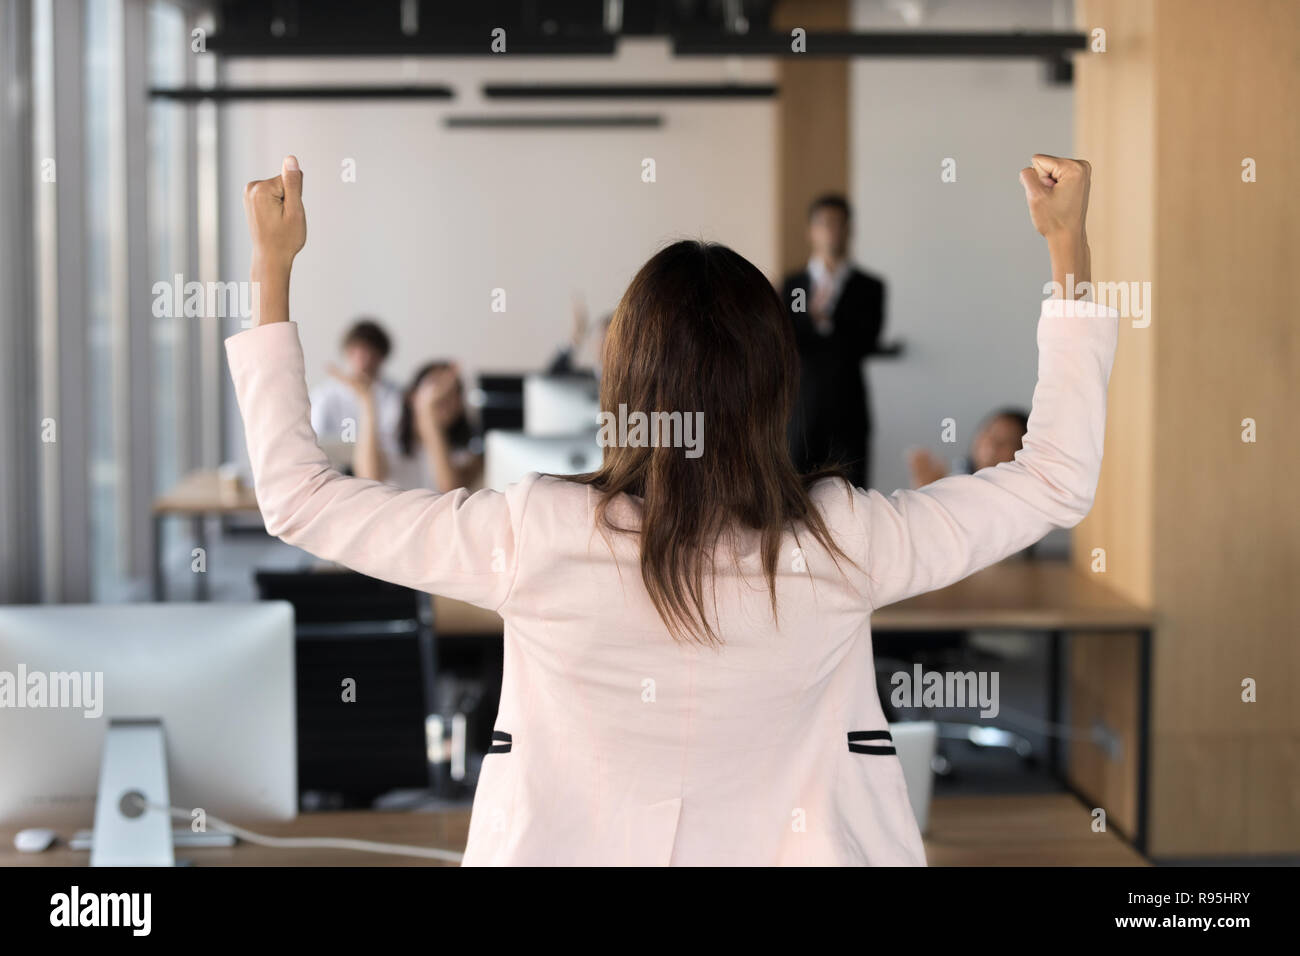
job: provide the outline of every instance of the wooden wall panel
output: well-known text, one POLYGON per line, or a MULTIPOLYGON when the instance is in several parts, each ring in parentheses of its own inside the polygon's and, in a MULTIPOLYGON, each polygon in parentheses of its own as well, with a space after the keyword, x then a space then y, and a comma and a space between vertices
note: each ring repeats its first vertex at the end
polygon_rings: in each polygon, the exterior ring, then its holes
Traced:
MULTIPOLYGON (((845 59, 801 59, 786 57, 777 60, 778 106, 778 253, 782 275, 805 265, 808 257, 806 211, 812 200, 823 193, 834 192, 849 195, 849 61, 845 59)), ((774 29, 786 31, 799 27, 809 30, 841 30, 850 28, 849 0, 780 0, 772 13, 774 29)))
MULTIPOLYGON (((1156 217, 1162 325, 1157 359, 1156 452, 1157 467, 1155 591, 1157 604, 1169 614, 1156 681, 1156 739, 1190 732, 1207 736, 1222 748, 1213 758, 1242 764, 1240 840, 1242 849, 1300 850, 1295 818, 1267 796, 1295 778, 1294 756, 1300 741, 1297 652, 1300 627, 1300 501, 1292 476, 1300 472, 1300 434, 1295 423, 1300 380, 1300 322, 1289 278, 1300 258, 1300 194, 1293 177, 1300 166, 1300 124, 1296 118, 1300 6, 1288 0, 1260 0, 1226 5, 1208 0, 1162 1, 1159 11, 1157 152, 1161 158, 1156 217), (1258 703, 1241 702, 1241 681, 1248 676, 1259 682, 1258 703), (1258 442, 1243 444, 1241 420, 1250 416, 1258 422, 1258 442), (1258 182, 1242 182, 1242 161, 1256 160, 1258 182)), ((1204 814, 1161 833, 1161 845, 1170 853, 1199 852, 1200 833, 1225 825, 1223 807, 1203 804, 1204 814)), ((1156 799, 1170 801, 1187 788, 1184 781, 1156 778, 1156 799)))
MULTIPOLYGON (((1081 27, 1106 29, 1107 52, 1076 56, 1075 153, 1093 164, 1093 186, 1087 224, 1092 255, 1093 276, 1096 281, 1151 281, 1154 277, 1155 163, 1153 5, 1147 0, 1091 0, 1082 7, 1081 27)), ((1073 534, 1075 565, 1090 573, 1096 547, 1105 550, 1104 583, 1141 605, 1152 603, 1152 542, 1154 471, 1151 437, 1154 431, 1154 355, 1158 326, 1154 318, 1146 329, 1123 321, 1109 393, 1105 456, 1097 498, 1092 512, 1073 534)))
POLYGON ((1300 846, 1300 738, 1295 733, 1282 732, 1251 735, 1245 746, 1245 847, 1247 852, 1261 854, 1294 853, 1294 848, 1300 846))
POLYGON ((1112 389, 1106 465, 1096 509, 1076 538, 1076 564, 1087 566, 1091 547, 1107 547, 1110 584, 1137 598, 1150 597, 1160 618, 1153 667, 1151 852, 1157 856, 1300 852, 1300 586, 1300 432, 1295 424, 1300 378, 1300 311, 1288 280, 1300 259, 1300 192, 1295 186, 1300 129, 1294 114, 1300 97, 1300 5, 1288 0, 1089 0, 1080 7, 1081 24, 1108 29, 1108 53, 1083 58, 1078 75, 1078 150, 1096 165, 1097 218, 1089 221, 1097 278, 1153 281, 1152 327, 1125 331, 1112 389), (1258 682, 1258 702, 1242 702, 1241 681, 1248 676, 1258 682), (1257 420, 1258 441, 1242 443, 1242 420, 1257 420), (1256 161, 1257 182, 1242 182, 1242 160, 1256 161))
POLYGON ((1088 735, 1097 724, 1102 724, 1118 739, 1119 749, 1117 759, 1088 738, 1070 741, 1067 775, 1074 788, 1093 802, 1089 805, 1106 809, 1108 824, 1131 836, 1137 832, 1138 752, 1140 721, 1138 708, 1139 640, 1135 634, 1071 634, 1068 662, 1070 725, 1075 731, 1088 735))
POLYGON ((1156 445, 1162 492, 1155 500, 1156 534, 1162 545, 1156 565, 1157 595, 1176 607, 1180 623, 1202 653, 1195 664, 1179 653, 1178 696, 1169 700, 1181 710, 1201 704, 1191 726, 1211 732, 1230 725, 1259 732, 1286 722, 1300 732, 1295 643, 1281 638, 1300 634, 1300 492, 1291 477, 1300 472, 1300 432, 1296 420, 1300 390, 1300 305, 1288 281, 1300 260, 1300 195, 1294 175, 1300 168, 1300 123, 1297 119, 1297 57, 1300 53, 1300 5, 1286 0, 1227 5, 1204 0, 1170 6, 1161 26, 1159 149, 1164 161, 1157 203, 1157 236, 1161 251, 1160 297, 1169 320, 1161 330, 1156 445), (1240 679, 1250 675, 1269 686, 1256 705, 1240 704, 1240 679), (1257 443, 1243 443, 1241 421, 1249 415, 1259 423, 1257 443), (1241 182, 1243 157, 1258 161, 1259 182, 1241 182))

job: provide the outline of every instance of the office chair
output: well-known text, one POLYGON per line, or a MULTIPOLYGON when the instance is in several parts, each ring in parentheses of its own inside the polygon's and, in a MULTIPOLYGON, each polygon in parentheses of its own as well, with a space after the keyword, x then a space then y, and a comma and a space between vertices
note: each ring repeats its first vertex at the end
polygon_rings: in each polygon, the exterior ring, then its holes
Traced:
MULTIPOLYGON (((976 653, 971 650, 966 633, 961 631, 943 631, 897 634, 882 631, 873 633, 873 648, 881 706, 887 720, 894 723, 902 718, 890 699, 892 673, 901 669, 910 671, 914 663, 920 663, 925 671, 978 670, 983 662, 976 660, 976 653)), ((937 775, 947 777, 953 773, 953 766, 944 741, 960 741, 978 749, 1004 749, 1014 752, 1025 764, 1033 766, 1037 760, 1032 742, 1019 732, 983 721, 971 722, 932 719, 940 742, 933 759, 933 769, 937 775)))
POLYGON ((442 784, 442 767, 431 761, 427 726, 434 709, 435 655, 426 595, 345 570, 262 571, 254 573, 260 599, 289 601, 295 609, 295 655, 299 793, 302 809, 369 807, 379 795, 398 789, 436 790, 442 784), (355 701, 344 701, 345 681, 354 681, 355 701))

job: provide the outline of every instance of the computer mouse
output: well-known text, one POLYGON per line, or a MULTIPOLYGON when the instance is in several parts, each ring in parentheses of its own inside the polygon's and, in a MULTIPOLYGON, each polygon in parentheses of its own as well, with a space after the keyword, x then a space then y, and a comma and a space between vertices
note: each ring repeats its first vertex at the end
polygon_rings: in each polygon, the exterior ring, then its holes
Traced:
POLYGON ((57 840, 57 834, 53 830, 45 828, 30 828, 18 831, 14 838, 14 846, 17 851, 28 853, 38 853, 46 850, 57 840))

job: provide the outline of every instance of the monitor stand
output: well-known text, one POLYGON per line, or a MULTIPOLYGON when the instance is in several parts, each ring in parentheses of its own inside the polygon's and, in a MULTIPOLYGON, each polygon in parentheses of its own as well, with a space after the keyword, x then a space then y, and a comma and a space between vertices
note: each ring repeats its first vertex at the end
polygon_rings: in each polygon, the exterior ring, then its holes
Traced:
POLYGON ((90 866, 175 866, 170 814, 143 804, 170 807, 164 732, 160 719, 116 719, 111 719, 105 738, 96 805, 90 866))

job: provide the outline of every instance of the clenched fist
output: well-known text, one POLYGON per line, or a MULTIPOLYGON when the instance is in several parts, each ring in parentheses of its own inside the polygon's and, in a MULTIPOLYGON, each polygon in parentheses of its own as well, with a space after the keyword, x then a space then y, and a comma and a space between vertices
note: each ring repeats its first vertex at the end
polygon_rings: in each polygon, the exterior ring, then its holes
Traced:
POLYGON ((1038 232, 1049 240, 1061 238, 1082 239, 1086 234, 1086 216, 1089 194, 1091 167, 1086 161, 1037 154, 1031 158, 1031 165, 1021 170, 1020 179, 1024 187, 1032 221, 1038 232))
POLYGON ((1020 180, 1024 187, 1032 221, 1037 231, 1046 238, 1051 261, 1052 277, 1051 295, 1055 298, 1076 298, 1087 295, 1091 287, 1091 271, 1090 250, 1086 234, 1086 218, 1092 167, 1085 161, 1038 154, 1032 157, 1030 166, 1020 170, 1020 180))
POLYGON ((305 213, 302 202, 302 174, 296 157, 291 155, 284 158, 281 174, 273 178, 247 183, 244 194, 244 204, 253 246, 253 259, 255 266, 288 270, 296 254, 304 246, 306 238, 305 213))

